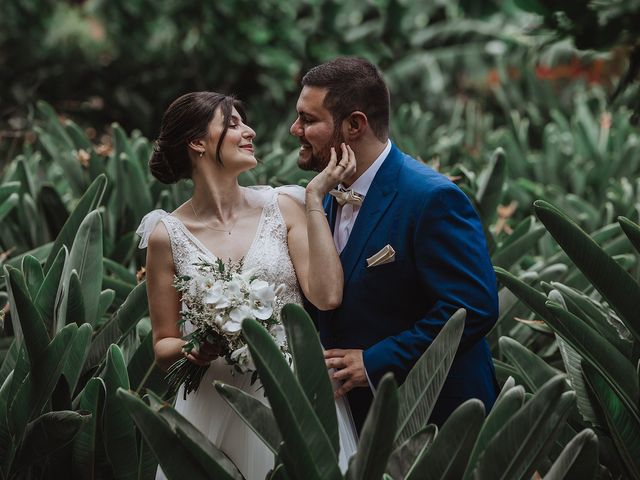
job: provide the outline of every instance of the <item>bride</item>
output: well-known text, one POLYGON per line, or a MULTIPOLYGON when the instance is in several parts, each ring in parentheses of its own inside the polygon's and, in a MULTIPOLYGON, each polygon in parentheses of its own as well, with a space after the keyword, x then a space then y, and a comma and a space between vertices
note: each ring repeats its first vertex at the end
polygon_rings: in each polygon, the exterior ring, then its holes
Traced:
MULTIPOLYGON (((170 214, 158 209, 145 216, 138 231, 141 237, 140 248, 148 245, 146 270, 147 286, 156 363, 165 370, 183 356, 197 365, 210 365, 198 389, 184 398, 182 390, 178 393, 175 408, 230 457, 247 480, 263 479, 274 464, 273 454, 218 394, 212 383, 217 380, 237 387, 266 403, 259 381, 250 385, 251 374, 240 374, 232 370, 210 344, 186 354, 182 351, 183 337, 189 330, 189 324, 180 330, 178 324, 181 301, 178 293, 172 285, 175 275, 190 275, 198 259, 243 260, 243 269, 254 269, 259 277, 275 285, 285 284, 284 303, 302 303, 302 294, 319 309, 327 310, 336 308, 342 300, 343 272, 322 205, 323 196, 343 179, 355 173, 355 157, 351 148, 342 144, 340 162, 332 148, 330 164, 305 187, 248 188, 238 185, 238 174, 257 166, 253 142, 256 133, 245 123, 245 116, 240 103, 232 97, 212 92, 195 92, 181 96, 170 105, 163 116, 160 133, 149 166, 152 174, 161 182, 169 184, 188 177, 193 180, 193 196, 170 214)), ((342 396, 336 403, 340 434, 340 466, 346 471, 348 457, 355 451, 356 435, 348 405, 342 396)), ((159 468, 157 478, 165 478, 159 468)))

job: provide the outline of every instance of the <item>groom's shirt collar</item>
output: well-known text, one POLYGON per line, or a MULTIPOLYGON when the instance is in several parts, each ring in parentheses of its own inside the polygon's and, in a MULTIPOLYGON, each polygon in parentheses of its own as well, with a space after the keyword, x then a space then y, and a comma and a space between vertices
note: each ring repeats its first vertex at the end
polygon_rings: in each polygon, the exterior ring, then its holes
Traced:
POLYGON ((390 140, 388 139, 385 147, 381 153, 376 159, 356 180, 349 188, 357 193, 366 197, 367 194, 376 174, 382 165, 389 153, 392 145, 390 140))

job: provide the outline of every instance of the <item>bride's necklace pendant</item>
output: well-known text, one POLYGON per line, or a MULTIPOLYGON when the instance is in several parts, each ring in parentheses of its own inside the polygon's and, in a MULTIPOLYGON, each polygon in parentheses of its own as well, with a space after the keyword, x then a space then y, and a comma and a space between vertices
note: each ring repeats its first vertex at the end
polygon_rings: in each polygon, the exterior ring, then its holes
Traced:
POLYGON ((223 232, 227 233, 228 236, 231 236, 233 228, 235 227, 238 221, 238 217, 233 223, 229 229, 223 228, 219 228, 213 227, 209 225, 202 220, 197 213, 193 204, 192 200, 189 201, 193 212, 195 216, 200 223, 202 225, 206 228, 216 231, 223 232))

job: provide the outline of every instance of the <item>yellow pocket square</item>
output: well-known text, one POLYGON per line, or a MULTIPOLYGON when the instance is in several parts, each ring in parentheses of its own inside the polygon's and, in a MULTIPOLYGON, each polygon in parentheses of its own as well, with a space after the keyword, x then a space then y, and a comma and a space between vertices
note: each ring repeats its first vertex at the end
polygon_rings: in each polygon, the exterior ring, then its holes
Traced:
POLYGON ((395 250, 388 244, 378 252, 367 259, 367 267, 372 267, 389 263, 395 261, 395 250))

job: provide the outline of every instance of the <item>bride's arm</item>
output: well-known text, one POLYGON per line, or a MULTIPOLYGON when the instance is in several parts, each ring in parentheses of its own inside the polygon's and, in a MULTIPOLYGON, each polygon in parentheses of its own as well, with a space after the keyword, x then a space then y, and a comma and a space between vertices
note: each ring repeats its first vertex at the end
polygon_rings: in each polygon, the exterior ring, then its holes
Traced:
MULTIPOLYGON (((181 348, 185 344, 177 323, 179 318, 180 304, 180 298, 178 292, 173 286, 175 272, 169 237, 164 225, 160 222, 149 238, 146 267, 147 292, 152 328, 154 353, 157 365, 165 371, 175 362, 186 355, 181 348)), ((208 352, 195 350, 185 356, 191 361, 199 365, 207 365, 215 356, 208 352)))
POLYGON ((332 234, 324 211, 322 202, 325 194, 342 180, 352 175, 355 170, 355 158, 350 148, 344 146, 339 167, 334 151, 328 166, 311 181, 307 187, 305 197, 305 207, 301 206, 285 196, 279 203, 289 226, 288 237, 289 251, 301 287, 306 298, 320 310, 329 310, 337 308, 341 304, 344 279, 340 259, 335 247, 332 234))

